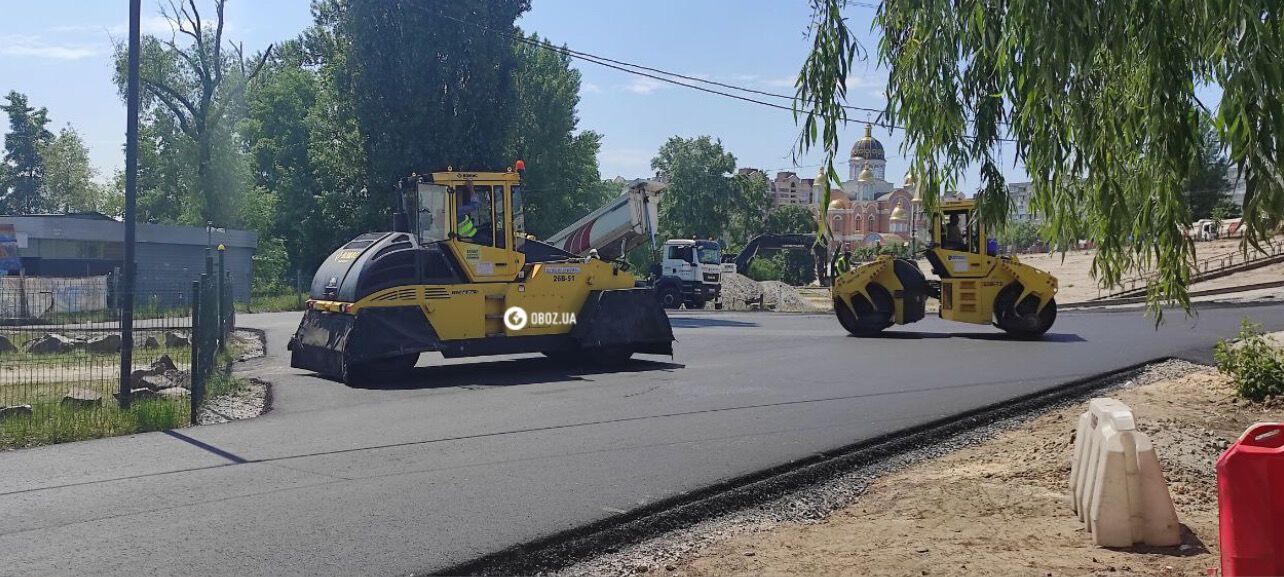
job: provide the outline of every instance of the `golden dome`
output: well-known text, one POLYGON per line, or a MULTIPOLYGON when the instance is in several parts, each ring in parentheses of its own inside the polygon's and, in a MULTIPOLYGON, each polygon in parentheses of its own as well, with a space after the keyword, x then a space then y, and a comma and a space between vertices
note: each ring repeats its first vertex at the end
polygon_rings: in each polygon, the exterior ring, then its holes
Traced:
POLYGON ((868 182, 873 180, 873 175, 868 163, 865 163, 863 168, 858 177, 858 181, 863 182, 868 182))
POLYGON ((898 203, 892 211, 890 215, 889 220, 895 222, 902 222, 907 220, 906 212, 903 207, 901 203, 898 203))
POLYGON ((828 205, 829 210, 844 210, 850 208, 850 203, 845 194, 838 190, 838 194, 832 199, 828 205))

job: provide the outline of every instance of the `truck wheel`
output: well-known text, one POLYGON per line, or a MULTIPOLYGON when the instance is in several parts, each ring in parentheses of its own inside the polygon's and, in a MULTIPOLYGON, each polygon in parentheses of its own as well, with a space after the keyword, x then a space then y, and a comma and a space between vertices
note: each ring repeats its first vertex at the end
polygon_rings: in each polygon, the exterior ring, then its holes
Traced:
POLYGON ((679 309, 683 302, 683 299, 680 288, 671 284, 664 284, 656 288, 657 299, 664 308, 669 309, 679 309))
POLYGON ((1038 298, 1031 294, 1018 304, 1016 300, 1024 290, 1020 284, 1012 284, 1002 290, 995 300, 995 325, 1016 338, 1031 339, 1039 337, 1048 331, 1054 323, 1057 315, 1057 306, 1054 298, 1041 311, 1037 311, 1038 298))
POLYGON ((890 294, 879 284, 869 284, 866 289, 873 301, 868 300, 857 294, 853 299, 854 310, 840 299, 835 299, 835 311, 842 326, 853 336, 862 337, 874 336, 893 324, 894 303, 890 294))

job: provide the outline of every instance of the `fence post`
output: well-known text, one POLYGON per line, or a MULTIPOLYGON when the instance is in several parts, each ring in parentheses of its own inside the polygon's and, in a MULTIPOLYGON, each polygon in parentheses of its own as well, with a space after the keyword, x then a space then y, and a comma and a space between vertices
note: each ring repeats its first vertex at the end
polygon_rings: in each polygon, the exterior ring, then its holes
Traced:
POLYGON ((217 248, 217 270, 218 278, 217 282, 218 306, 217 310, 218 344, 219 351, 224 349, 226 335, 226 324, 227 310, 225 310, 225 296, 224 292, 226 288, 225 249, 224 245, 220 244, 217 248))
POLYGON ((198 424, 198 409, 202 401, 199 394, 203 387, 202 378, 200 374, 199 350, 200 300, 201 285, 199 281, 192 281, 192 312, 190 349, 191 347, 190 372, 190 418, 191 424, 198 424))

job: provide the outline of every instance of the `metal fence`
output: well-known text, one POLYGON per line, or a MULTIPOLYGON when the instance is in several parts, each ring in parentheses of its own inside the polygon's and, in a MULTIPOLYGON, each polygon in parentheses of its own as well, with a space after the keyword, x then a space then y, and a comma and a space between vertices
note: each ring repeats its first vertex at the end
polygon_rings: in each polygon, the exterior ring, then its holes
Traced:
POLYGON ((132 366, 122 366, 121 310, 111 283, 95 283, 80 279, 25 279, 24 287, 0 286, 0 448, 50 443, 182 426, 196 421, 203 399, 230 383, 227 371, 231 335, 235 325, 232 282, 213 257, 207 259, 201 280, 192 283, 191 291, 137 294, 135 300, 132 366), (129 385, 122 390, 122 372, 129 385))

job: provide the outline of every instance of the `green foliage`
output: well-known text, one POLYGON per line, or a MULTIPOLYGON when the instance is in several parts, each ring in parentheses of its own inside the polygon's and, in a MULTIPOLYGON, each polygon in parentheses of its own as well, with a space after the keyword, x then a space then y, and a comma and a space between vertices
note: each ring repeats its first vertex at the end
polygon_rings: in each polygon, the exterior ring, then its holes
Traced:
POLYGON ((300 311, 304 310, 308 294, 286 290, 282 291, 274 294, 266 294, 252 295, 250 304, 236 303, 237 312, 250 313, 300 311))
POLYGON ((759 282, 781 280, 783 275, 785 265, 782 253, 778 253, 769 258, 756 258, 749 264, 748 276, 752 279, 759 282))
POLYGON ((771 234, 796 234, 810 232, 816 230, 816 220, 808 207, 801 205, 784 205, 771 210, 766 217, 762 233, 771 234))
POLYGON ((731 242, 739 244, 748 242, 752 237, 762 233, 765 227, 765 222, 771 209, 771 198, 769 192, 769 184, 765 175, 757 171, 738 173, 731 177, 731 184, 735 199, 729 209, 730 216, 726 233, 731 242))
POLYGON ((1205 114, 1200 114, 1199 153, 1196 165, 1185 186, 1187 200, 1191 218, 1195 220, 1210 218, 1215 207, 1224 203, 1229 204, 1228 191, 1230 184, 1227 179, 1228 161, 1222 151, 1222 145, 1211 119, 1205 114))
POLYGON ((516 112, 503 164, 510 167, 517 158, 523 159, 527 167, 524 182, 528 193, 525 217, 526 230, 541 238, 551 235, 618 195, 623 186, 603 182, 598 173, 596 157, 600 148, 601 135, 591 131, 576 132, 578 121, 576 114, 581 84, 580 72, 571 67, 570 56, 549 49, 552 45, 541 41, 537 35, 530 35, 529 43, 515 42, 516 68, 513 77, 516 112))
POLYGON ((1015 221, 1013 222, 1008 222, 1001 226, 997 235, 997 239, 1000 244, 1010 246, 1023 248, 1031 246, 1040 241, 1040 230, 1038 225, 1028 221, 1015 221))
POLYGON ((714 238, 722 235, 735 209, 738 194, 730 176, 736 165, 735 157, 724 150, 721 142, 706 136, 686 139, 674 136, 661 147, 651 163, 651 167, 670 180, 660 207, 660 229, 667 238, 714 238))
POLYGON ((6 97, 7 104, 0 107, 8 116, 9 130, 4 139, 3 169, 0 173, 0 214, 27 214, 43 212, 48 208, 41 194, 45 177, 45 164, 41 153, 53 140, 53 135, 46 127, 49 122, 47 108, 36 109, 30 106, 26 96, 12 90, 6 97))
POLYGON ((340 28, 350 44, 347 60, 352 76, 347 95, 363 137, 369 171, 365 178, 372 202, 390 207, 391 195, 383 194, 398 178, 452 166, 466 170, 505 166, 513 161, 504 154, 516 111, 514 74, 519 67, 511 39, 450 20, 444 16, 516 35, 515 19, 530 8, 527 0, 462 0, 454 2, 350 2, 339 12, 340 28))
POLYGON ((1259 402, 1270 397, 1284 396, 1284 352, 1272 345, 1262 333, 1261 325, 1252 323, 1249 319, 1243 319, 1237 340, 1220 340, 1215 347, 1214 354, 1219 372, 1232 377, 1238 395, 1249 400, 1259 402))
MULTIPOLYGON (((1200 104, 1194 90, 1203 83, 1221 87, 1223 96, 1213 112, 1214 126, 1245 183, 1246 241, 1257 247, 1284 214, 1284 181, 1278 161, 1284 135, 1284 100, 1277 97, 1284 69, 1283 5, 1274 0, 1059 3, 988 0, 881 2, 875 21, 884 34, 879 43, 880 61, 889 68, 885 121, 905 127, 904 154, 909 157, 928 211, 967 169, 980 169, 982 218, 991 227, 1005 220, 1010 203, 998 163, 1000 148, 1013 149, 1034 181, 1034 203, 1045 218, 1049 238, 1061 247, 1085 238, 1099 247, 1092 270, 1100 282, 1115 286, 1126 274, 1152 270, 1158 275, 1148 296, 1158 318, 1161 301, 1175 301, 1189 308, 1187 286, 1194 254, 1193 243, 1181 235, 1192 219, 1184 190, 1201 161, 1200 104)), ((805 120, 800 143, 804 149, 821 142, 828 166, 838 152, 837 129, 845 118, 841 108, 847 71, 859 51, 841 11, 847 0, 814 0, 813 49, 800 74, 797 97, 805 120)))
POLYGON ((68 213, 85 212, 100 212, 111 215, 116 204, 113 189, 96 182, 97 171, 91 166, 88 151, 78 133, 72 127, 68 126, 61 130, 53 140, 41 148, 40 152, 44 165, 45 176, 43 186, 44 204, 51 209, 68 213))
MULTIPOLYGON (((272 46, 258 56, 246 58, 239 44, 224 39, 224 11, 226 0, 213 0, 213 14, 202 14, 196 2, 170 4, 161 9, 175 32, 168 39, 149 35, 142 38, 140 56, 141 102, 150 124, 159 124, 150 156, 140 141, 140 162, 168 157, 156 166, 165 173, 159 183, 140 178, 140 212, 156 220, 200 225, 211 221, 220 226, 239 225, 237 209, 246 186, 248 171, 234 128, 245 113, 245 93, 271 55, 272 46), (181 202, 169 207, 165 205, 176 200, 181 202), (181 176, 185 182, 173 182, 181 176)), ((123 98, 126 89, 128 54, 124 43, 117 44, 115 81, 123 98)))

